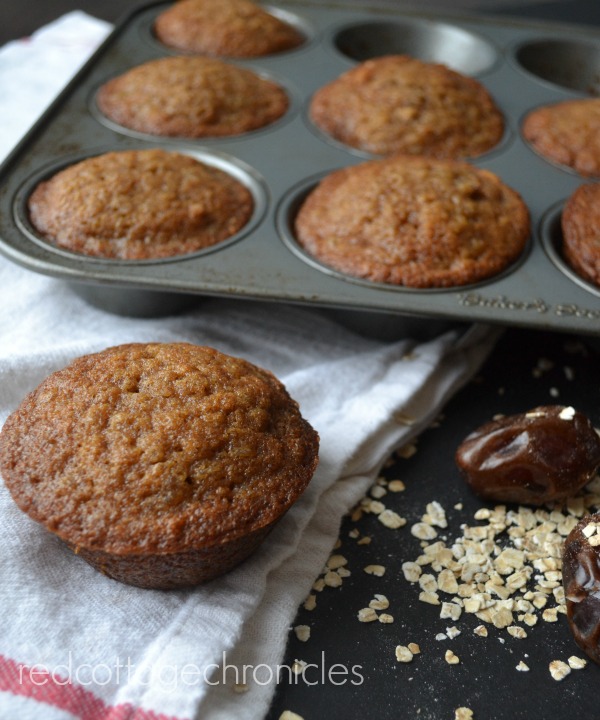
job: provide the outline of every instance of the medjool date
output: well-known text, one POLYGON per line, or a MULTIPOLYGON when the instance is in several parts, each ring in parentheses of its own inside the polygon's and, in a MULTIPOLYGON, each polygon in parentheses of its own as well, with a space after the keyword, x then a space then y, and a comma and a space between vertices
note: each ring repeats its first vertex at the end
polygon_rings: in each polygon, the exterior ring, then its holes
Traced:
POLYGON ((473 491, 481 497, 489 500, 537 505, 563 499, 574 494, 591 479, 600 463, 600 437, 587 417, 571 407, 553 405, 537 407, 528 412, 500 418, 486 423, 465 438, 458 448, 455 459, 458 467, 473 491))
POLYGON ((579 646, 593 661, 600 663, 600 512, 585 517, 575 526, 566 539, 563 551, 563 565, 562 569, 567 611, 567 619, 575 640, 579 646))

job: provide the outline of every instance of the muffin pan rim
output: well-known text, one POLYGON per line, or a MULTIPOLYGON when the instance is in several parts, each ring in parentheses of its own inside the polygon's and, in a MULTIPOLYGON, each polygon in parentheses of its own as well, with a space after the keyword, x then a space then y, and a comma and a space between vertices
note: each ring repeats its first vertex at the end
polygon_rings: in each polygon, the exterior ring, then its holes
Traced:
MULTIPOLYGON (((396 24, 406 26, 421 26, 428 30, 436 27, 446 29, 453 29, 461 32, 488 48, 493 57, 486 66, 475 71, 471 72, 448 65, 457 72, 461 72, 469 77, 477 78, 492 72, 502 61, 502 51, 492 40, 476 32, 460 27, 455 23, 436 17, 416 17, 399 19, 396 24)), ((372 19, 368 21, 363 21, 359 23, 350 21, 333 26, 323 33, 323 37, 328 43, 328 49, 354 65, 363 61, 354 58, 340 49, 337 43, 337 38, 340 34, 356 27, 366 27, 372 25, 382 25, 389 29, 389 23, 372 19)), ((428 62, 440 63, 445 64, 442 59, 428 60, 428 62)), ((385 52, 373 57, 402 53, 397 52, 391 53, 385 52)))
MULTIPOLYGON (((566 93, 574 93, 586 97, 596 97, 600 96, 600 77, 599 79, 598 92, 593 94, 574 86, 551 80, 542 76, 527 68, 517 56, 519 51, 526 47, 534 44, 531 40, 516 40, 508 46, 506 55, 508 62, 512 64, 516 70, 540 84, 547 85, 550 90, 562 91, 566 93)), ((575 40, 569 37, 549 34, 537 40, 536 44, 546 43, 556 43, 564 45, 578 45, 582 46, 586 45, 593 46, 597 51, 600 58, 600 38, 596 39, 597 44, 594 44, 591 38, 579 39, 575 40)))

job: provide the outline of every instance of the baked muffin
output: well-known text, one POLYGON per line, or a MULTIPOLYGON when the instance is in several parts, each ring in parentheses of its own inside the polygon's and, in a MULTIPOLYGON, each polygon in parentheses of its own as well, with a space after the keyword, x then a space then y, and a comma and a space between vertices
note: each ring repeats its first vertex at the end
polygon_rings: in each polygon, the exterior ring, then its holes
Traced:
POLYGON ((105 153, 69 166, 35 188, 28 201, 31 223, 45 239, 61 248, 91 256, 132 260, 165 258, 190 253, 217 244, 239 231, 250 219, 254 206, 252 195, 242 183, 220 169, 207 165, 187 155, 156 149, 105 153))
POLYGON ((292 49, 303 43, 304 38, 294 27, 271 14, 249 0, 180 0, 171 7, 158 15, 154 27, 155 36, 167 46, 186 52, 212 56, 231 57, 254 57, 272 54, 292 49))
POLYGON ((417 288, 453 287, 476 282, 496 275, 517 259, 524 249, 529 235, 529 212, 521 197, 491 172, 476 168, 466 162, 397 155, 385 159, 366 162, 332 172, 307 196, 295 219, 296 240, 306 251, 326 265, 348 275, 373 281, 417 288))
POLYGON ((160 58, 136 67, 104 84, 97 93, 97 106, 107 118, 129 129, 160 136, 175 136, 195 138, 237 135, 268 125, 282 116, 287 110, 289 103, 285 92, 278 84, 262 78, 252 71, 215 59, 185 56, 160 58))
POLYGON ((135 586, 162 589, 195 585, 230 570, 250 554, 307 487, 317 465, 318 437, 280 381, 269 372, 244 360, 221 353, 214 349, 185 343, 142 343, 117 346, 79 358, 43 381, 8 418, 0 434, 0 472, 18 507, 66 543, 75 553, 108 576, 135 586))
POLYGON ((600 175, 600 98, 588 98, 565 101, 537 108, 527 115, 522 125, 522 135, 538 153, 548 160, 570 168, 584 176, 600 175))
POLYGON ((561 222, 563 239, 562 250, 564 258, 574 271, 584 279, 600 287, 600 185, 593 183, 588 183, 578 187, 566 202, 561 215, 561 222))
POLYGON ((489 93, 481 83, 439 64, 424 62, 406 55, 391 55, 368 60, 353 68, 316 92, 310 104, 310 117, 314 124, 328 135, 347 145, 370 153, 382 155, 401 153, 456 159, 480 155, 497 145, 504 133, 504 119, 489 93))

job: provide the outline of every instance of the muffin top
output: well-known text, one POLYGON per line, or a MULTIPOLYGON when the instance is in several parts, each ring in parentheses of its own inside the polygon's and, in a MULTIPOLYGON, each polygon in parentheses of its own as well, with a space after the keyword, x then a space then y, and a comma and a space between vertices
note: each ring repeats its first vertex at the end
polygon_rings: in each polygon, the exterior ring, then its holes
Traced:
POLYGON ((192 252, 214 245, 236 233, 246 224, 252 215, 254 204, 251 193, 242 183, 223 171, 183 154, 151 149, 107 153, 87 159, 66 168, 37 186, 30 197, 28 205, 32 224, 47 240, 62 248, 92 256, 132 260, 164 258, 192 252))
POLYGON ((301 207, 295 221, 296 236, 300 245, 325 264, 350 275, 374 281, 414 287, 448 287, 472 283, 497 274, 521 255, 529 235, 529 213, 520 196, 491 172, 473 167, 466 162, 397 155, 392 157, 351 166, 331 173, 309 195, 301 207))
POLYGON ((64 369, 52 374, 27 396, 5 424, 0 435, 0 468, 9 491, 21 509, 72 545, 114 553, 169 553, 233 540, 265 526, 287 510, 307 486, 317 463, 318 438, 282 384, 270 373, 242 359, 231 357, 211 348, 182 343, 125 344, 79 358, 64 369))
POLYGON ((342 143, 373 154, 388 155, 394 153, 418 154, 441 158, 460 158, 478 155, 489 150, 499 142, 504 132, 504 119, 487 90, 476 80, 458 73, 441 64, 424 62, 406 55, 391 55, 368 60, 351 69, 315 93, 310 104, 310 117, 319 128, 342 143))
POLYGON ((566 166, 585 176, 600 175, 600 98, 581 99, 565 101, 537 108, 527 115, 522 126, 522 135, 534 147, 537 152, 550 161, 566 166))
POLYGON ((154 28, 157 38, 166 45, 183 51, 213 56, 242 57, 256 57, 280 52, 294 48, 303 42, 303 37, 294 27, 267 12, 250 0, 180 0, 157 17, 154 28))
POLYGON ((600 185, 593 183, 587 183, 578 187, 567 201, 563 209, 561 220, 563 239, 562 251, 568 262, 579 275, 600 287, 600 185))
POLYGON ((262 78, 252 71, 215 59, 185 56, 160 58, 136 67, 104 84, 97 93, 97 104, 102 113, 118 124, 137 131, 162 136, 201 137, 236 135, 262 127, 281 117, 287 111, 288 99, 283 89, 275 83, 262 78))

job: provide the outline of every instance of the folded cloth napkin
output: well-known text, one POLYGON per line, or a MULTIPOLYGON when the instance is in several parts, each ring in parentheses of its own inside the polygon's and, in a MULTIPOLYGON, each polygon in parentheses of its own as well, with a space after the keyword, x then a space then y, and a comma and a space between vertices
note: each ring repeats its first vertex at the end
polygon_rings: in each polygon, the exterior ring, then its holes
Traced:
MULTIPOLYGON (((477 371, 493 344, 497 332, 483 326, 453 330, 422 344, 409 339, 386 343, 358 336, 314 310, 224 299, 206 299, 197 309, 175 317, 141 320, 114 316, 87 305, 61 282, 29 272, 0 259, 0 423, 43 378, 78 355, 127 341, 191 341, 247 358, 280 376, 322 438, 319 468, 309 488, 254 556, 224 577, 193 590, 164 592, 135 589, 105 578, 63 548, 60 543, 18 510, 0 483, 0 607, 0 717, 13 719, 152 720, 207 718, 255 719, 265 716, 276 684, 273 669, 282 662, 289 625, 333 547, 342 517, 370 487, 390 452, 427 426, 450 396, 477 371), (262 667, 262 681, 253 682, 243 695, 231 691, 239 667, 262 667)), ((15 129, 14 142, 49 98, 38 91, 48 78, 56 91, 105 33, 108 26, 76 12, 43 29, 28 42, 12 43, 0 51, 0 94, 4 124, 15 129)))

